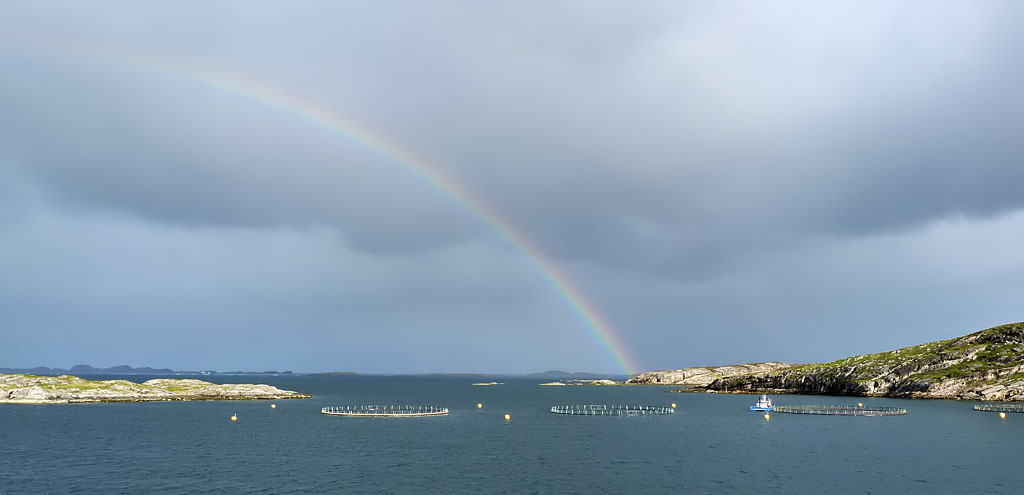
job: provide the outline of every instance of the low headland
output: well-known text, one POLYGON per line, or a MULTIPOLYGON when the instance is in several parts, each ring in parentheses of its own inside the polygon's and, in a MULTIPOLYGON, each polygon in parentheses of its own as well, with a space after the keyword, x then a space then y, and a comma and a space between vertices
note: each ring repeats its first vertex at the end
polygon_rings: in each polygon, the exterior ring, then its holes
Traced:
POLYGON ((0 374, 0 403, 46 404, 111 402, 189 401, 206 400, 270 400, 307 398, 311 396, 292 391, 282 390, 270 385, 260 384, 217 384, 195 379, 153 379, 140 383, 123 380, 109 380, 93 381, 70 375, 52 376, 41 376, 22 374, 0 374))
POLYGON ((1003 325, 979 331, 962 337, 918 345, 880 353, 853 356, 831 362, 795 365, 780 363, 755 363, 740 365, 656 371, 642 374, 629 380, 626 384, 677 384, 690 386, 677 392, 810 394, 911 398, 1024 401, 1024 322, 1003 325))
POLYGON ((662 370, 643 373, 626 381, 626 385, 684 385, 698 387, 706 387, 718 379, 787 368, 794 365, 778 362, 766 362, 762 363, 749 363, 719 366, 695 367, 672 370, 662 370))

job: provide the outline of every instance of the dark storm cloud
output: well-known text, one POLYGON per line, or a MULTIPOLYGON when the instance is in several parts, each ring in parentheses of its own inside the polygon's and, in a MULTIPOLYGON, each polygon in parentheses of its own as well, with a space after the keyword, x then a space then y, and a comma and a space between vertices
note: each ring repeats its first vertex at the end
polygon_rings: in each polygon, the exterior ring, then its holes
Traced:
MULTIPOLYGON (((997 14, 962 5, 955 14, 903 18, 910 7, 887 6, 725 10, 710 8, 595 9, 582 12, 567 3, 537 10, 457 5, 429 8, 389 3, 378 9, 341 4, 320 15, 299 8, 298 17, 277 15, 272 4, 211 14, 190 20, 190 35, 180 35, 173 20, 148 33, 137 28, 167 14, 183 19, 190 8, 170 7, 126 13, 133 22, 95 18, 62 37, 98 36, 98 51, 114 50, 130 41, 169 59, 201 58, 276 78, 302 72, 321 74, 315 93, 347 104, 357 96, 356 111, 431 157, 541 239, 551 252, 585 255, 599 244, 591 238, 633 239, 632 224, 685 232, 689 223, 733 229, 868 231, 912 226, 956 211, 987 215, 1020 206, 1021 196, 1007 193, 1024 172, 1017 166, 1020 102, 1011 94, 1023 81, 1013 60, 1015 29, 997 14), (327 29, 336 20, 347 29, 327 29), (575 235, 561 236, 571 224, 575 235)), ((32 135, 60 139, 64 154, 30 160, 46 181, 87 201, 110 202, 160 217, 182 216, 196 222, 237 223, 325 220, 351 232, 357 245, 387 250, 387 235, 376 235, 353 211, 368 210, 383 220, 381 230, 411 231, 392 242, 411 250, 458 220, 418 184, 395 191, 393 199, 376 195, 396 177, 373 178, 383 166, 361 149, 331 149, 324 136, 303 140, 301 122, 280 123, 280 116, 251 110, 251 102, 207 103, 221 96, 181 81, 158 81, 115 67, 88 67, 80 63, 67 73, 23 73, 22 87, 6 88, 20 100, 19 126, 32 135), (84 82, 62 96, 34 89, 46 79, 84 82), (93 142, 125 142, 115 154, 93 142), (51 104, 51 115, 41 114, 42 100, 51 104), (337 154, 354 153, 351 165, 337 154)), ((636 246, 625 246, 615 262, 630 263, 636 246)), ((28 137, 17 140, 39 150, 28 137)), ((588 253, 605 260, 611 253, 588 253)))
MULTIPOLYGON (((246 313, 253 300, 229 295, 255 285, 262 300, 292 301, 301 293, 309 302, 281 308, 319 339, 333 339, 331 322, 350 321, 337 334, 383 352, 407 330, 411 343, 461 349, 462 363, 486 363, 467 335, 520 331, 524 353, 529 339, 577 325, 510 248, 460 204, 381 153, 251 97, 210 86, 189 72, 212 69, 280 88, 348 118, 435 164, 557 261, 625 333, 641 355, 670 367, 668 351, 641 342, 708 329, 741 333, 762 321, 779 336, 808 337, 818 321, 855 306, 903 300, 915 310, 964 297, 954 289, 910 298, 914 275, 949 288, 949 266, 919 264, 916 259, 958 230, 994 234, 1019 224, 1024 103, 1016 95, 1024 81, 1019 59, 1021 8, 1016 3, 817 3, 731 4, 549 2, 535 5, 456 2, 175 3, 162 5, 28 4, 7 7, 0 24, 0 137, 0 225, 12 236, 28 228, 43 246, 69 224, 82 240, 108 229, 139 244, 101 243, 105 249, 63 264, 68 271, 106 252, 137 249, 141 260, 158 259, 169 228, 211 252, 242 250, 249 242, 281 243, 279 251, 261 251, 225 273, 195 250, 181 273, 222 273, 210 295, 244 316, 224 325, 238 329, 265 316, 246 313), (314 277, 246 280, 247 271, 284 273, 289 242, 315 265, 352 283, 333 284, 314 277), (909 274, 874 299, 859 272, 882 277, 908 265, 909 274), (340 295, 344 305, 312 297, 308 287, 340 295), (839 290, 821 271, 852 282, 839 290), (860 258, 850 245, 874 254, 860 258), (532 309, 516 315, 507 305, 532 309)), ((884 316, 851 318, 850 328, 911 320, 890 307, 884 316)), ((946 321, 966 326, 978 314, 1006 314, 1001 306, 946 315, 946 321)), ((223 315, 182 320, 182 326, 207 329, 231 318, 223 315)), ((960 245, 946 260, 985 257, 980 245, 960 245)), ((152 278, 196 287, 172 272, 159 270, 152 278)), ((114 294, 131 294, 132 283, 108 281, 114 294)), ((32 246, 22 245, 7 263, 31 258, 32 246)), ((52 290, 43 282, 28 308, 52 290)), ((40 263, 20 277, 49 272, 40 263)), ((1020 269, 999 252, 1010 272, 1020 269)), ((422 356, 410 367, 431 366, 422 356)))

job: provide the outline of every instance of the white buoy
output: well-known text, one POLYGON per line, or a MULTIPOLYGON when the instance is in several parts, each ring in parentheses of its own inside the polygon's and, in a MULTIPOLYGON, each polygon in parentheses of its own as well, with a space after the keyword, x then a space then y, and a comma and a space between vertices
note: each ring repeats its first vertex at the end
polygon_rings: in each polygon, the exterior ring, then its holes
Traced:
POLYGON ((231 421, 237 421, 237 415, 235 414, 233 414, 230 418, 231 421))
POLYGON ((271 409, 276 409, 276 404, 272 404, 270 405, 271 409))
POLYGON ((1006 417, 1006 413, 1004 412, 999 412, 1000 418, 1005 419, 1006 417))
POLYGON ((482 408, 482 403, 478 403, 477 406, 478 410, 480 408, 482 408))
POLYGON ((863 403, 858 403, 858 407, 863 407, 863 403))
POLYGON ((504 418, 506 421, 510 421, 511 417, 510 414, 506 414, 505 413, 504 418))

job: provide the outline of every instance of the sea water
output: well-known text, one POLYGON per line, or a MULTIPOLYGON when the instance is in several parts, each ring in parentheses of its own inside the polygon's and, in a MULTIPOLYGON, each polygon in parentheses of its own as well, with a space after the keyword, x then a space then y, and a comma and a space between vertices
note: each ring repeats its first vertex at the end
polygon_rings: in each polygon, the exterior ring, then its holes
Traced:
POLYGON ((904 407, 908 415, 889 417, 848 417, 772 414, 769 419, 747 410, 757 396, 665 393, 666 387, 539 386, 539 380, 507 378, 502 385, 472 386, 474 382, 493 378, 332 376, 254 377, 216 377, 215 382, 261 382, 314 395, 312 399, 267 401, 180 402, 52 405, 0 405, 0 493, 443 493, 448 494, 515 493, 559 494, 588 493, 1022 493, 1024 482, 1020 444, 1024 430, 1024 415, 973 412, 971 402, 808 396, 773 396, 776 405, 819 404, 857 404, 904 407), (364 404, 448 406, 449 416, 413 418, 344 418, 319 414, 321 406, 364 404), (623 404, 664 406, 677 403, 675 415, 639 417, 588 417, 550 414, 550 406, 566 404, 623 404))

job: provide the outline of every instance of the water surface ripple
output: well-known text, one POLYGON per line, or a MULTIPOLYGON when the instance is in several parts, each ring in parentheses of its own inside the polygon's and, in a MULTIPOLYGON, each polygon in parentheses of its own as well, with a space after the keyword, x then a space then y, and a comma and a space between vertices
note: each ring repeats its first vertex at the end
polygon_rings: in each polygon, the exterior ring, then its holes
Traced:
MULTIPOLYGON (((875 418, 772 414, 770 421, 746 409, 756 397, 743 395, 667 394, 662 387, 541 387, 536 380, 505 379, 505 386, 472 387, 473 378, 431 377, 344 377, 302 376, 246 378, 312 394, 314 399, 267 402, 202 402, 54 405, 0 405, 0 493, 402 493, 495 494, 688 492, 749 494, 752 490, 795 493, 1019 493, 1024 481, 1018 447, 1024 428, 1024 415, 999 415, 972 411, 970 402, 794 396, 776 396, 776 404, 854 404, 858 402, 909 409, 907 416, 875 418), (416 418, 341 418, 318 414, 323 405, 418 404, 449 407, 449 416, 416 418), (673 401, 679 406, 675 415, 638 417, 594 417, 554 415, 547 411, 558 404, 625 404, 668 405, 673 401), (238 422, 227 419, 237 412, 238 422)), ((220 381, 238 381, 238 377, 218 377, 220 381)))

